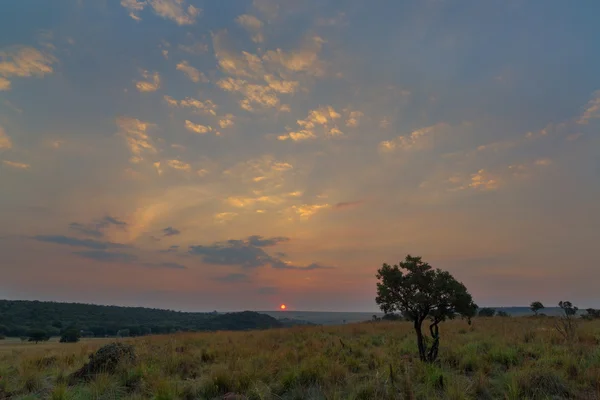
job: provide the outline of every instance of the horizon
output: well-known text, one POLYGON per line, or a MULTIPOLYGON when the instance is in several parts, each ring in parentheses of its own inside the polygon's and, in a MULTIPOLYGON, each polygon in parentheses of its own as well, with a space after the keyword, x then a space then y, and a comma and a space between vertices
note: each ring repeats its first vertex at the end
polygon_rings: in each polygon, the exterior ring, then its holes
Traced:
POLYGON ((567 300, 578 306, 599 308, 600 255, 596 248, 600 223, 600 59, 598 48, 600 3, 572 5, 557 1, 484 3, 472 0, 457 4, 438 0, 367 3, 356 0, 341 3, 330 0, 219 2, 200 0, 135 0, 45 3, 23 0, 4 5, 0 18, 0 266, 0 297, 171 309, 276 309, 281 304, 306 312, 376 312, 376 273, 383 263, 396 264, 410 254, 448 272, 465 285, 480 308, 492 303, 515 307, 538 300, 547 305, 567 300))

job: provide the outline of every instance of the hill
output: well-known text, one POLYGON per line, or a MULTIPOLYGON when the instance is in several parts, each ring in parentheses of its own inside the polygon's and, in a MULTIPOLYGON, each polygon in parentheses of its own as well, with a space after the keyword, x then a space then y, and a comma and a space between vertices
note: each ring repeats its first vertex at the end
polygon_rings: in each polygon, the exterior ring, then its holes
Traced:
POLYGON ((268 315, 249 311, 219 314, 219 313, 203 313, 185 312, 137 307, 106 306, 76 303, 68 303, 33 301, 20 301, 0 300, 0 335, 14 337, 25 336, 33 329, 45 330, 52 336, 58 336, 65 328, 72 327, 84 331, 85 336, 96 337, 115 336, 120 332, 125 336, 138 336, 147 334, 168 333, 183 331, 246 330, 273 328, 294 325, 294 321, 285 321, 285 324, 268 315))

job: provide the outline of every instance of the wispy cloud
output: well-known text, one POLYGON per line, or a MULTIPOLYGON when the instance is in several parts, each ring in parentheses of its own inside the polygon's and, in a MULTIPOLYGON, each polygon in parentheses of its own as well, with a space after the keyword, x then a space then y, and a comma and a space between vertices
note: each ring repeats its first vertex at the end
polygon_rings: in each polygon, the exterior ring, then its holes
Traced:
POLYGON ((395 150, 410 151, 417 151, 426 149, 433 145, 433 135, 434 135, 442 131, 450 126, 445 123, 439 123, 434 125, 418 129, 407 135, 400 136, 395 139, 387 141, 382 141, 379 146, 381 151, 390 152, 395 150))
POLYGON ((143 92, 154 92, 160 88, 161 81, 159 73, 157 72, 150 73, 149 71, 142 71, 142 77, 147 80, 136 82, 136 87, 138 91, 143 92))
POLYGON ((104 241, 100 241, 89 239, 82 239, 60 235, 36 235, 31 238, 37 241, 51 243, 69 246, 74 247, 81 247, 88 248, 96 250, 103 250, 117 248, 125 248, 129 246, 123 244, 104 241))
POLYGON ((102 218, 91 223, 84 224, 77 222, 73 222, 69 224, 69 229, 87 236, 97 237, 95 238, 103 237, 105 234, 105 230, 114 227, 121 229, 124 229, 127 225, 127 223, 116 218, 111 216, 106 216, 102 218))
POLYGON ((208 78, 204 74, 204 73, 192 66, 185 60, 176 65, 176 69, 183 72, 191 80, 196 83, 201 82, 208 82, 208 78))
POLYGON ((0 128, 0 149, 11 149, 12 147, 12 142, 10 138, 6 133, 3 127, 1 125, 0 128))
POLYGON ((7 160, 3 160, 3 164, 7 166, 12 168, 26 170, 31 168, 31 165, 25 163, 15 162, 7 160))
POLYGON ((131 163, 138 163, 143 160, 143 154, 156 154, 157 150, 147 132, 150 128, 155 127, 155 125, 135 118, 127 117, 118 117, 116 123, 119 128, 119 134, 125 138, 128 147, 132 155, 130 159, 131 163))
POLYGON ((344 202, 340 202, 333 205, 333 209, 337 210, 341 210, 355 208, 360 206, 364 204, 364 200, 357 200, 359 201, 344 202))
POLYGON ((203 113, 212 115, 216 116, 217 105, 209 99, 204 101, 189 97, 179 101, 169 96, 164 96, 164 100, 169 106, 174 107, 190 108, 197 113, 203 113))
POLYGON ((140 22, 141 18, 139 15, 147 5, 150 5, 156 15, 157 15, 175 22, 179 25, 190 25, 194 23, 201 10, 191 5, 186 5, 186 0, 147 0, 143 1, 135 0, 122 0, 121 5, 129 10, 131 18, 140 22))
POLYGON ((196 124, 186 119, 185 123, 185 127, 188 131, 199 134, 204 134, 212 131, 213 130, 211 126, 204 125, 200 124, 196 124))
POLYGON ((291 131, 287 133, 278 136, 278 140, 285 140, 300 141, 318 137, 316 133, 321 133, 327 136, 336 136, 344 134, 339 128, 336 122, 342 116, 331 106, 324 106, 309 112, 307 117, 304 119, 297 120, 297 124, 300 129, 295 131, 291 131))
POLYGON ((594 92, 592 99, 588 103, 584 111, 577 121, 577 123, 583 125, 588 124, 590 120, 600 118, 600 90, 594 92))
POLYGON ((12 84, 8 78, 19 77, 17 78, 30 77, 43 77, 54 72, 52 65, 57 62, 56 58, 50 54, 44 53, 32 47, 16 47, 6 51, 0 51, 0 90, 9 90, 12 84))
POLYGON ((261 43, 264 41, 264 37, 261 31, 264 24, 257 17, 248 14, 244 14, 237 17, 236 20, 237 23, 247 29, 252 35, 252 40, 257 43, 261 43))
POLYGON ((174 228, 170 226, 168 227, 163 229, 163 236, 173 236, 178 235, 181 233, 180 230, 174 228))

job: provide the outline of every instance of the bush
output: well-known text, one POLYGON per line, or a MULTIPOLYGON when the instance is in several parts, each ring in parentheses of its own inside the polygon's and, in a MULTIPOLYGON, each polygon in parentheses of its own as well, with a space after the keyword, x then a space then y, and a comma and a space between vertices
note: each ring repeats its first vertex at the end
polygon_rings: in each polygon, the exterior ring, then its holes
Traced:
POLYGON ((117 366, 121 363, 134 363, 136 360, 134 346, 122 343, 111 343, 102 347, 95 353, 90 355, 89 362, 82 367, 82 368, 71 375, 71 380, 75 382, 80 379, 88 379, 99 373, 105 373, 112 374, 116 372, 117 366))
POLYGON ((48 341, 50 338, 49 334, 46 331, 42 330, 32 330, 29 334, 28 341, 31 342, 35 342, 36 344, 41 341, 48 341))
POLYGON ((79 330, 75 329, 69 329, 63 333, 59 341, 61 343, 75 343, 79 341, 81 336, 79 330))

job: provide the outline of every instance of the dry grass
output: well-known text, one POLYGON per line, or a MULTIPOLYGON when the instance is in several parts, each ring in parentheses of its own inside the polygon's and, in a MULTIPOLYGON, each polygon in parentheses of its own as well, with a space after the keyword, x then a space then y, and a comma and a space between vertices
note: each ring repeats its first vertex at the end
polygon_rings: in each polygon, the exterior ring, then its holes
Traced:
POLYGON ((3 396, 18 399, 219 399, 229 392, 242 394, 252 399, 600 399, 600 322, 587 322, 580 324, 578 340, 566 345, 552 327, 552 321, 544 318, 477 318, 471 327, 461 320, 443 324, 439 364, 427 365, 418 362, 415 340, 410 323, 369 323, 330 327, 307 327, 255 332, 226 332, 166 335, 126 340, 134 345, 139 359, 135 366, 123 366, 115 375, 102 374, 87 382, 69 386, 68 375, 83 365, 89 355, 108 340, 90 340, 75 344, 46 343, 37 345, 6 342, 0 345, 0 400, 3 396))

